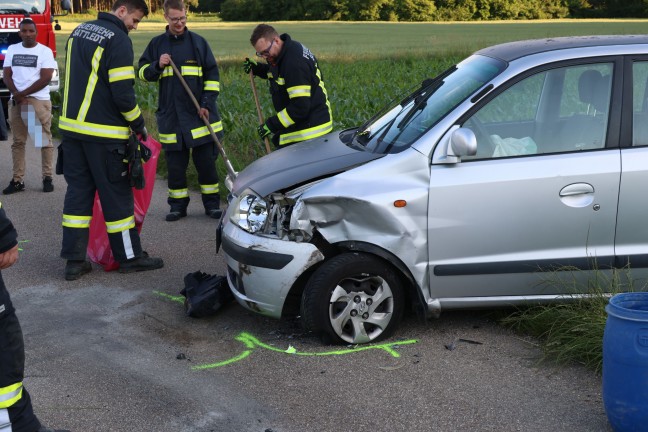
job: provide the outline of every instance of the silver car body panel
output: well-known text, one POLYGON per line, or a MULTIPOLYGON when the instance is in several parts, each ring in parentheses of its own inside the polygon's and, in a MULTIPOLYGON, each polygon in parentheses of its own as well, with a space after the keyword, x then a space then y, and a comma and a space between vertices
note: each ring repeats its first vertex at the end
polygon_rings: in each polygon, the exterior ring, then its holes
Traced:
POLYGON ((329 176, 349 168, 383 156, 383 155, 351 148, 344 144, 340 139, 338 131, 313 140, 299 143, 277 150, 252 163, 236 176, 231 190, 236 196, 247 188, 251 189, 261 196, 267 195, 319 177, 329 176), (292 165, 287 161, 293 161, 292 165))
POLYGON ((301 198, 300 213, 293 216, 303 225, 309 224, 315 229, 331 244, 347 241, 362 242, 377 246, 399 258, 408 267, 419 286, 425 286, 428 255, 425 229, 428 203, 429 169, 428 158, 412 149, 391 155, 340 174, 317 184, 304 193, 301 198), (395 207, 395 201, 403 201, 407 204, 402 207, 395 207), (376 182, 376 175, 389 180, 376 182))
MULTIPOLYGON (((235 195, 248 187, 263 196, 318 178, 322 180, 305 189, 294 205, 290 227, 312 235, 319 233, 329 244, 364 244, 383 251, 403 268, 433 315, 444 309, 550 301, 572 296, 576 283, 584 282, 596 271, 605 277, 617 256, 647 254, 648 240, 648 194, 644 193, 648 180, 648 148, 603 148, 595 151, 538 155, 526 159, 508 158, 448 163, 447 152, 449 135, 481 99, 472 100, 468 97, 407 149, 397 154, 373 155, 349 148, 332 134, 326 136, 327 144, 317 140, 280 150, 257 161, 244 170, 234 184, 235 195), (540 272, 536 264, 571 263, 577 268, 585 261, 598 262, 599 270, 540 272), (287 163, 289 151, 295 158, 294 167, 287 163), (553 278, 563 279, 565 283, 551 283, 553 278)), ((255 249, 292 255, 296 260, 281 270, 243 264, 225 252, 229 269, 244 281, 245 295, 232 288, 239 304, 270 316, 280 316, 288 292, 299 277, 325 258, 313 244, 246 233, 226 219, 223 228, 224 241, 241 249, 255 249)), ((482 98, 530 71, 567 60, 590 59, 641 53, 648 55, 648 36, 619 38, 632 45, 619 45, 617 39, 605 37, 577 38, 554 51, 552 40, 513 43, 479 51, 476 55, 508 54, 508 68, 480 89, 493 85, 482 98), (546 50, 528 56, 526 50, 544 42, 546 50)))

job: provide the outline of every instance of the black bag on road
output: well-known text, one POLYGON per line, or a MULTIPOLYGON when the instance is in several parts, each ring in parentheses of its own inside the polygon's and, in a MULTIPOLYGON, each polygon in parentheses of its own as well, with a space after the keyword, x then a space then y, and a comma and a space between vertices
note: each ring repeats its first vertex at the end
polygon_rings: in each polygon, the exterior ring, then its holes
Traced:
POLYGON ((214 315, 220 308, 234 299, 229 287, 225 276, 211 275, 198 271, 186 275, 184 279, 185 286, 180 292, 185 298, 185 311, 187 316, 199 318, 214 315))

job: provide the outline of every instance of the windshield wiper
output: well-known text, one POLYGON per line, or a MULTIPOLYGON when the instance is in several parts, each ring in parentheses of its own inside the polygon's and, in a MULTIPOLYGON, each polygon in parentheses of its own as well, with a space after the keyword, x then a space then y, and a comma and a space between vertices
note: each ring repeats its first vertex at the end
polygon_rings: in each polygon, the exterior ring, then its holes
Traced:
POLYGON ((416 113, 424 109, 427 105, 427 101, 431 95, 435 93, 438 88, 444 83, 440 80, 426 86, 426 93, 421 93, 417 95, 414 99, 414 105, 408 113, 402 119, 397 126, 397 129, 401 129, 408 123, 416 113))
MULTIPOLYGON (((357 142, 365 147, 372 137, 370 133, 366 128, 388 112, 386 107, 390 107, 395 106, 394 101, 397 99, 392 99, 386 106, 360 126, 356 131, 352 140, 357 142)), ((428 79, 424 80, 418 90, 409 94, 398 103, 398 106, 404 107, 404 106, 417 97, 427 88, 428 84, 435 81, 435 79, 428 79)), ((390 129, 398 115, 396 115, 386 126, 385 132, 390 129)), ((385 133, 384 132, 378 142, 380 142, 384 137, 385 133)))

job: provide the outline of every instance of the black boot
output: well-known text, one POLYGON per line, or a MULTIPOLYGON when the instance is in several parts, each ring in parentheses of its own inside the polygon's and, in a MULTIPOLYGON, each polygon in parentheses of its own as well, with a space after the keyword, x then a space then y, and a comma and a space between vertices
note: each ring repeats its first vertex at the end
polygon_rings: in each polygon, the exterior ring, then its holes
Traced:
POLYGON ((219 219, 220 218, 222 214, 222 210, 219 208, 214 208, 212 209, 207 209, 205 210, 205 214, 211 218, 215 219, 219 219))
POLYGON ((86 261, 68 260, 66 264, 65 271, 65 279, 71 281, 76 280, 85 274, 89 273, 92 269, 90 262, 86 261))
POLYGON ((186 217, 187 215, 186 209, 171 209, 171 210, 166 216, 166 221, 177 221, 181 218, 186 217))
POLYGON ((190 197, 178 198, 172 198, 170 197, 166 200, 170 207, 170 211, 166 217, 166 221, 178 221, 179 219, 187 216, 187 209, 190 201, 190 197))
POLYGON ((136 258, 130 259, 126 261, 120 263, 119 272, 122 273, 129 273, 143 271, 153 270, 161 268, 164 264, 162 258, 149 257, 148 253, 143 252, 141 256, 136 258))

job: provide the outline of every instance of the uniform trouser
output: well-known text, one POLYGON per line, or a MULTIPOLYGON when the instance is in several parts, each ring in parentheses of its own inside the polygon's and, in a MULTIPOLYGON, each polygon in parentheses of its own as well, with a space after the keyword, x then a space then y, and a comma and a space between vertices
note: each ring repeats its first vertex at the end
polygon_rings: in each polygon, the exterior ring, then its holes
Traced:
POLYGON ((139 235, 135 225, 133 193, 127 173, 128 167, 126 160, 126 142, 118 144, 110 144, 82 141, 65 137, 61 143, 64 157, 63 170, 65 179, 68 184, 64 202, 63 219, 63 236, 61 257, 70 260, 85 260, 90 226, 94 204, 95 192, 98 191, 111 249, 116 261, 120 262, 141 256, 142 252, 139 235))
POLYGON ((29 394, 22 386, 24 375, 24 364, 25 360, 23 336, 19 322, 14 310, 8 293, 5 287, 0 273, 0 431, 23 432, 34 432, 40 428, 40 423, 34 414, 29 394))
POLYGON ((202 200, 205 210, 218 209, 220 204, 218 177, 216 169, 217 149, 214 143, 207 143, 190 149, 185 147, 181 150, 175 151, 165 151, 168 173, 168 186, 169 192, 168 203, 173 211, 185 210, 189 202, 186 173, 188 166, 190 154, 197 172, 201 191, 202 200))
POLYGON ((31 137, 37 147, 41 147, 42 178, 52 177, 53 171, 54 148, 52 143, 51 128, 52 115, 51 110, 52 105, 50 100, 39 100, 28 96, 27 103, 20 105, 13 105, 13 100, 8 103, 8 115, 13 135, 12 151, 13 167, 13 181, 22 182, 25 174, 25 150, 28 138, 31 137))

